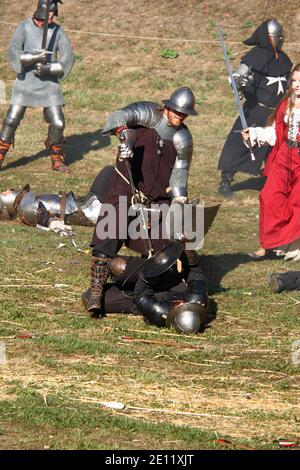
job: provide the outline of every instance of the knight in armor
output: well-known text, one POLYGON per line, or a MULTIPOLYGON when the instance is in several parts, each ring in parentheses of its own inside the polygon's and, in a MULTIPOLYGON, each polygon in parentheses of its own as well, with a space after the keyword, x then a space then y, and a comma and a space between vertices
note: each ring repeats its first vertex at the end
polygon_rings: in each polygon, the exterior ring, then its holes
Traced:
POLYGON ((92 240, 91 288, 89 292, 89 301, 85 304, 88 311, 100 311, 103 287, 109 276, 108 264, 117 254, 124 243, 130 248, 144 256, 149 255, 152 248, 153 254, 162 247, 166 240, 161 236, 154 240, 146 240, 141 237, 133 240, 128 231, 129 218, 128 211, 131 206, 133 194, 133 186, 144 206, 150 208, 154 205, 167 204, 177 201, 187 202, 187 182, 193 147, 193 140, 190 132, 183 122, 188 115, 196 115, 195 107, 195 96, 189 87, 181 87, 173 92, 169 99, 163 100, 163 105, 149 101, 144 101, 131 104, 115 112, 110 116, 102 133, 117 136, 121 142, 116 163, 116 170, 110 187, 103 202, 113 207, 115 211, 115 230, 103 234, 98 231, 107 214, 100 212, 92 240), (121 217, 126 219, 126 233, 120 229, 119 221, 121 217))
POLYGON ((102 169, 96 177, 85 196, 76 197, 72 191, 67 193, 62 191, 58 194, 46 194, 48 193, 37 194, 33 192, 28 184, 22 189, 11 189, 0 192, 0 221, 17 219, 26 225, 37 226, 40 228, 46 228, 64 235, 68 235, 72 233, 72 225, 83 226, 94 226, 98 218, 102 202, 115 170, 113 166, 107 166, 102 169))
MULTIPOLYGON (((103 316, 108 313, 130 313, 143 315, 146 323, 155 325, 159 327, 174 327, 178 333, 197 334, 206 317, 208 305, 207 283, 199 261, 199 255, 194 251, 185 251, 181 243, 172 241, 168 243, 152 257, 146 260, 142 257, 134 256, 125 256, 112 258, 107 264, 111 277, 111 282, 104 284, 101 308, 91 316, 103 316)), ((83 304, 88 308, 91 287, 83 295, 83 304)))
MULTIPOLYGON (((233 75, 239 91, 245 98, 243 106, 245 117, 249 126, 265 126, 268 117, 274 110, 284 95, 291 70, 292 64, 289 58, 281 49, 283 41, 283 32, 282 27, 276 19, 270 19, 262 23, 256 30, 250 38, 246 39, 243 43, 248 46, 254 46, 242 59, 238 68, 233 75)), ((221 170, 221 180, 218 192, 225 197, 233 197, 233 192, 231 185, 236 172, 243 172, 253 175, 259 175, 270 150, 268 146, 259 147, 254 149, 255 161, 251 161, 249 150, 245 146, 238 131, 242 129, 241 119, 237 118, 225 142, 217 168, 221 170)))
POLYGON ((63 28, 54 22, 54 16, 58 16, 58 4, 63 2, 59 0, 50 0, 49 12, 47 17, 47 0, 39 0, 37 8, 32 17, 22 21, 17 27, 10 41, 8 48, 8 59, 9 63, 17 75, 12 92, 10 107, 4 119, 0 136, 0 170, 3 165, 5 156, 14 140, 15 133, 28 107, 44 107, 44 120, 48 123, 48 135, 45 141, 45 147, 50 149, 52 169, 64 173, 70 172, 64 162, 63 144, 64 140, 65 119, 62 107, 64 102, 60 84, 60 81, 68 76, 74 63, 74 56, 70 42, 63 28), (48 26, 45 49, 41 49, 45 21, 48 21, 48 26))

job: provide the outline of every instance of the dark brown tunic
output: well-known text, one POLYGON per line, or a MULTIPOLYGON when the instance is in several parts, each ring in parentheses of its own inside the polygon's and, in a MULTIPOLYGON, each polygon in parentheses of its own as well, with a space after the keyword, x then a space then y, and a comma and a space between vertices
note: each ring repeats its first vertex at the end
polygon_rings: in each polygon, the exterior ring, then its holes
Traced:
MULTIPOLYGON (((169 185, 169 181, 176 157, 176 150, 171 140, 162 140, 154 129, 140 127, 136 129, 137 133, 135 145, 133 151, 134 155, 131 161, 132 173, 135 187, 144 193, 147 198, 152 202, 157 203, 170 203, 170 199, 166 191, 169 185)), ((117 230, 117 239, 123 242, 132 249, 142 254, 147 254, 145 246, 145 242, 141 239, 133 240, 119 236, 119 211, 123 211, 127 212, 131 202, 132 193, 130 185, 115 171, 108 193, 104 199, 104 203, 112 204, 116 208, 117 218, 116 224, 117 230), (119 200, 119 196, 127 196, 127 203, 120 207, 119 200)), ((107 237, 111 240, 116 240, 115 234, 108 234, 106 239, 99 238, 97 231, 97 223, 107 215, 101 212, 97 222, 92 241, 92 246, 96 246, 99 252, 103 251, 103 246, 107 244, 107 237)), ((116 166, 121 173, 129 180, 125 161, 117 161, 116 166)), ((167 240, 152 240, 154 251, 157 251, 167 240)))

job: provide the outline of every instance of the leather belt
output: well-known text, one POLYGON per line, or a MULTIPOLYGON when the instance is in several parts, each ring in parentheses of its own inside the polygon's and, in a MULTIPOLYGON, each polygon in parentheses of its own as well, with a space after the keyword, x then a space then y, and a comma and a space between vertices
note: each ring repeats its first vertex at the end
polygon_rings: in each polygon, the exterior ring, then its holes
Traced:
POLYGON ((258 105, 265 108, 272 110, 275 110, 276 108, 268 106, 264 104, 259 102, 258 105))

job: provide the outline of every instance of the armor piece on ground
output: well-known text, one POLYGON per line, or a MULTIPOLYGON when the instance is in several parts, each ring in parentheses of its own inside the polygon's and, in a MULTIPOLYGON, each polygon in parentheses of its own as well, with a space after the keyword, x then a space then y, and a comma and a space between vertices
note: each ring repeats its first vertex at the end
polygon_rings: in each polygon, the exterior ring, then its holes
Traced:
POLYGON ((169 99, 163 100, 162 101, 166 107, 167 107, 187 115, 196 115, 198 114, 194 108, 195 104, 195 98, 194 94, 190 88, 185 86, 179 88, 172 93, 169 99))
POLYGON ((128 105, 128 106, 111 114, 102 132, 104 134, 114 134, 118 128, 126 127, 130 128, 138 126, 155 129, 161 139, 171 140, 176 150, 177 154, 169 182, 169 193, 170 197, 187 196, 187 181, 190 163, 192 158, 193 148, 193 142, 191 134, 187 127, 183 124, 178 127, 170 126, 166 117, 163 113, 163 111, 159 104, 149 101, 143 101, 128 105))
POLYGON ((10 220, 16 218, 17 212, 14 206, 15 200, 17 196, 20 192, 20 190, 16 190, 13 189, 0 192, 0 220, 10 220))
POLYGON ((173 307, 169 312, 166 321, 166 326, 170 327, 174 327, 177 332, 181 334, 186 334, 191 335, 196 334, 199 330, 201 325, 205 319, 207 311, 205 307, 198 303, 191 302, 187 302, 177 306, 173 307))
MULTIPOLYGON (((64 210, 61 203, 62 199, 61 194, 52 195, 46 194, 37 195, 31 191, 27 191, 18 203, 17 212, 18 215, 23 222, 28 225, 35 225, 39 223, 37 214, 39 202, 42 202, 45 207, 53 217, 57 217, 60 218, 63 210, 65 214, 64 219, 67 224, 92 226, 93 222, 88 218, 86 209, 95 201, 96 197, 93 195, 82 205, 75 200, 74 194, 70 192, 66 194, 65 205, 64 210)), ((5 201, 9 200, 10 201, 14 200, 13 205, 15 202, 16 196, 20 194, 20 190, 16 190, 8 196, 7 194, 5 201)), ((98 216, 94 213, 93 220, 98 216)), ((11 211, 11 202, 8 210, 11 211)), ((5 204, 7 207, 7 202, 5 204)))
POLYGON ((183 245, 180 243, 175 241, 171 242, 160 250, 154 255, 145 262, 143 269, 143 274, 144 278, 148 280, 156 278, 164 273, 170 269, 176 262, 184 250, 183 245))
POLYGON ((102 298, 104 285, 108 279, 110 275, 109 262, 112 260, 104 254, 100 257, 92 257, 91 270, 91 280, 90 295, 86 303, 85 300, 87 291, 83 292, 82 299, 85 307, 87 311, 93 313, 97 313, 101 311, 102 303, 102 298))
MULTIPOLYGON (((47 0, 38 0, 37 8, 33 15, 33 18, 35 18, 39 20, 44 20, 46 17, 45 12, 46 14, 46 8, 47 0)), ((62 0, 50 0, 50 2, 49 11, 54 12, 54 16, 58 16, 58 3, 63 4, 62 0)))

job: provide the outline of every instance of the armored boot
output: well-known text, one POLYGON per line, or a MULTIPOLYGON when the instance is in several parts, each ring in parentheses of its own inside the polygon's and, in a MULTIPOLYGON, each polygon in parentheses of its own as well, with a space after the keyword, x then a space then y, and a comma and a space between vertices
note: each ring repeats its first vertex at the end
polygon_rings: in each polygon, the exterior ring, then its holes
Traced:
POLYGON ((221 180, 218 191, 221 196, 229 198, 233 197, 233 191, 231 188, 231 182, 232 184, 234 174, 229 172, 223 171, 222 170, 221 176, 221 180))
POLYGON ((7 142, 3 141, 5 140, 0 139, 0 171, 1 171, 4 159, 9 149, 11 144, 7 142))
POLYGON ((91 272, 91 287, 85 291, 82 295, 82 301, 87 311, 93 313, 101 313, 102 301, 103 289, 106 282, 110 274, 109 263, 112 259, 103 254, 103 257, 92 257, 91 272))
MULTIPOLYGON (((70 172, 69 168, 65 165, 64 159, 63 146, 62 144, 51 144, 50 148, 51 150, 51 156, 52 168, 54 171, 58 171, 65 174, 70 173, 70 172)), ((45 141, 45 146, 49 142, 45 141)))

